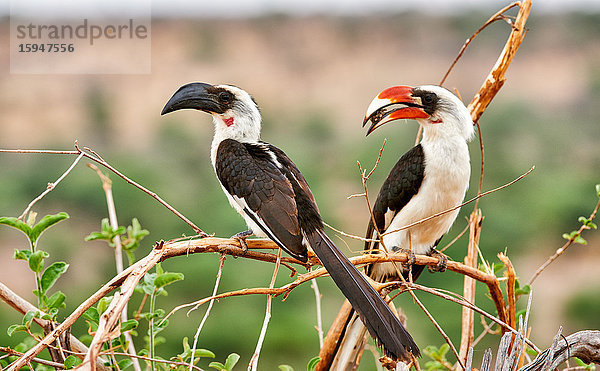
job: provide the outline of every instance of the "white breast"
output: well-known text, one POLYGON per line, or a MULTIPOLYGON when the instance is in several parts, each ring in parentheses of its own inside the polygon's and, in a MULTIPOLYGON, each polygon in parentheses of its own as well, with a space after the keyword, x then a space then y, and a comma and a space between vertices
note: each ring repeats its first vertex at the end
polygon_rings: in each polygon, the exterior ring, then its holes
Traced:
MULTIPOLYGON (((444 141, 422 142, 426 165, 423 182, 418 192, 396 216, 385 232, 390 232, 399 229, 435 214, 457 206, 463 201, 469 183, 470 171, 469 155, 467 145, 460 137, 456 140, 444 141)), ((428 253, 438 239, 448 232, 458 214, 458 209, 404 230, 384 235, 383 240, 387 250, 401 248, 410 249, 417 254, 423 254, 428 253)))

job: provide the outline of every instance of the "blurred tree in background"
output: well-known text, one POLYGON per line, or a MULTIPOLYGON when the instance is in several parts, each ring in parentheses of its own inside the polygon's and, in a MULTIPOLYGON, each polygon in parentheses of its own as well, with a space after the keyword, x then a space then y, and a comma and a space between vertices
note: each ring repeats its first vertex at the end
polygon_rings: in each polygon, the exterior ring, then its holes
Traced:
MULTIPOLYGON (((245 229, 244 222, 229 206, 212 171, 208 152, 213 130, 209 119, 196 116, 159 117, 159 112, 169 95, 184 82, 235 83, 254 94, 263 111, 263 137, 286 151, 306 176, 326 222, 351 234, 363 235, 368 215, 363 199, 346 197, 362 191, 356 160, 368 168, 374 163, 384 138, 388 139, 379 167, 368 184, 374 195, 399 156, 415 143, 416 123, 399 124, 365 138, 361 118, 373 94, 385 87, 401 83, 416 84, 437 83, 463 42, 486 17, 478 13, 434 17, 411 13, 383 16, 334 18, 320 17, 294 18, 278 15, 246 19, 184 21, 156 20, 153 25, 153 73, 149 76, 19 76, 2 74, 0 105, 7 114, 0 121, 0 148, 71 149, 74 139, 94 149, 123 173, 154 191, 206 231, 225 238, 245 229)), ((537 267, 563 243, 561 234, 577 228, 579 215, 588 215, 597 200, 592 188, 599 180, 600 159, 598 122, 600 93, 600 15, 575 13, 566 15, 542 14, 532 15, 526 45, 511 68, 507 84, 480 121, 485 147, 484 190, 506 183, 535 165, 536 171, 521 182, 479 201, 485 217, 480 246, 485 258, 497 262, 496 253, 506 250, 526 283, 537 267)), ((106 200, 96 175, 81 164, 34 209, 41 215, 67 211, 71 218, 44 234, 43 247, 54 259, 67 261, 71 267, 56 287, 68 295, 61 319, 116 273, 111 251, 101 242, 83 242, 106 215, 106 200)), ((533 336, 550 338, 561 324, 567 332, 599 326, 598 285, 600 274, 590 263, 600 258, 598 237, 590 237, 587 246, 572 250, 539 278, 533 295, 533 336), (555 294, 557 279, 568 274, 577 290, 555 296, 555 314, 536 307, 555 294)), ((279 297, 273 300, 273 315, 261 356, 261 369, 274 369, 285 362, 300 370, 319 350, 313 293, 308 284, 293 291, 283 303, 279 297)), ((265 297, 244 296, 216 302, 197 347, 211 349, 221 361, 231 352, 239 353, 246 364, 255 347, 265 311, 265 297)), ((15 216, 71 163, 73 159, 59 156, 0 154, 0 215, 15 216)), ((119 224, 126 225, 135 217, 151 232, 137 252, 138 258, 150 251, 153 241, 194 234, 185 224, 145 194, 111 174, 119 224)), ((172 259, 163 264, 165 270, 184 273, 186 279, 168 288, 169 295, 158 302, 164 310, 211 295, 220 256, 205 254, 172 259)), ((457 89, 467 101, 483 79, 505 38, 506 26, 496 25, 478 39, 445 86, 457 89)), ((1 281, 32 302, 34 284, 24 263, 12 260, 13 250, 26 248, 26 240, 8 228, 0 228, 1 281)), ((225 263, 220 292, 249 287, 267 287, 272 274, 272 265, 229 257, 225 263)), ((163 358, 182 352, 182 337, 192 338, 206 306, 188 315, 179 311, 162 334, 167 341, 156 349, 163 358)), ((395 301, 407 313, 409 328, 418 344, 442 344, 444 340, 407 295, 395 301)), ((461 307, 422 293, 418 295, 454 341, 458 342, 461 307)), ((325 332, 344 299, 329 279, 320 279, 325 332)), ((423 275, 420 281, 424 285, 460 292, 463 277, 451 273, 423 275)), ((478 142, 471 143, 473 175, 468 198, 476 194, 480 163, 478 142)), ((0 303, 0 329, 21 321, 22 316, 0 303)), ((440 242, 443 247, 467 225, 464 218, 473 208, 466 205, 451 232, 440 242)), ((465 255, 467 237, 463 236, 447 253, 457 261, 465 255)), ((349 254, 362 250, 360 241, 333 238, 349 254)), ((486 291, 478 288, 477 304, 493 313, 493 304, 485 298, 486 291)), ((11 344, 25 335, 0 333, 0 344, 11 344)), ((86 324, 77 322, 72 333, 86 333, 86 324)), ((129 315, 138 307, 141 295, 130 302, 129 315)), ((279 272, 277 285, 290 281, 286 273, 279 272)))

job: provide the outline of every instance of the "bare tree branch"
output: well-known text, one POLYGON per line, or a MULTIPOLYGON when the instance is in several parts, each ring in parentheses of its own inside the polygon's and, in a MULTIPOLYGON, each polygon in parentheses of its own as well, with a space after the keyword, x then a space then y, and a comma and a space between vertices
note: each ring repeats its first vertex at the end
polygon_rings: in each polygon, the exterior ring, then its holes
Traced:
POLYGON ((565 337, 557 336, 557 340, 556 345, 539 354, 531 363, 523 367, 518 371, 540 371, 553 370, 557 369, 560 364, 571 358, 576 357, 580 359, 587 364, 593 363, 600 364, 600 331, 584 330, 565 337))

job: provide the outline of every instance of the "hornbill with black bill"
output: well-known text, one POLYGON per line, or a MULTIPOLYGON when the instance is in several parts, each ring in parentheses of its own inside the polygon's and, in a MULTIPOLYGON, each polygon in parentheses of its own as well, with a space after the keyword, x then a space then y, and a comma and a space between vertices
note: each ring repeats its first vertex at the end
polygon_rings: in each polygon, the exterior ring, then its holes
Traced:
POLYGON ((325 234, 323 224, 314 198, 306 181, 296 166, 285 153, 275 146, 260 140, 261 116, 256 102, 246 91, 231 85, 212 85, 204 83, 190 83, 177 90, 164 107, 162 114, 182 109, 197 109, 211 114, 215 128, 215 133, 211 148, 211 158, 214 169, 224 192, 233 208, 244 217, 250 230, 235 236, 242 241, 246 237, 253 234, 269 238, 290 255, 305 263, 308 259, 308 248, 312 249, 342 292, 359 315, 371 335, 389 356, 395 359, 405 359, 420 355, 419 349, 410 335, 382 298, 325 234))
MULTIPOLYGON (((366 237, 371 240, 381 237, 384 246, 377 242, 365 242, 365 251, 380 252, 385 248, 388 252, 406 252, 409 256, 409 263, 414 260, 414 254, 425 254, 438 257, 440 262, 433 270, 445 270, 446 257, 434 248, 448 231, 459 213, 459 208, 405 229, 405 227, 433 215, 460 205, 468 188, 470 176, 470 161, 467 143, 474 135, 473 123, 469 111, 457 97, 445 88, 430 85, 420 87, 396 86, 384 90, 377 95, 368 107, 363 126, 369 124, 367 135, 387 123, 401 119, 415 119, 423 129, 421 142, 404 154, 394 166, 382 186, 373 207, 373 215, 369 220, 366 237)), ((332 369, 349 369, 356 366, 366 340, 364 327, 351 312, 347 313, 346 325, 334 357, 332 369)), ((399 273, 406 279, 417 279, 424 266, 399 265, 391 263, 378 263, 367 267, 367 274, 376 281, 400 280, 399 273)))

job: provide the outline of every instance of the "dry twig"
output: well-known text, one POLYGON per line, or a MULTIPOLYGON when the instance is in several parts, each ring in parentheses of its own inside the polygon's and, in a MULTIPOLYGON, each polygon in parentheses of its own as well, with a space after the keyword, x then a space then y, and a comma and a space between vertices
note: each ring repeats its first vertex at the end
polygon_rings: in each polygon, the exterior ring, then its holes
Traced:
MULTIPOLYGON (((562 246, 544 263, 537 269, 535 273, 529 281, 530 286, 537 278, 549 265, 566 251, 574 242, 578 235, 579 237, 583 231, 590 228, 586 224, 582 224, 582 225, 573 236, 571 236, 567 242, 562 246)), ((590 215, 589 220, 593 220, 596 216, 597 213, 600 208, 600 199, 594 209, 590 215)))
MULTIPOLYGON (((478 246, 483 216, 482 218, 481 210, 477 209, 471 215, 469 221, 469 228, 470 232, 467 253, 464 261, 466 265, 477 269, 477 244, 478 246)), ((460 359, 467 359, 468 351, 472 347, 473 337, 474 312, 463 305, 462 310, 462 323, 461 340, 459 356, 460 359)), ((463 297, 468 302, 475 303, 475 285, 476 281, 472 278, 465 276, 464 281, 463 297)))
POLYGON ((148 194, 181 219, 187 224, 200 236, 209 236, 182 214, 166 202, 157 194, 153 192, 129 178, 105 161, 94 151, 86 147, 80 148, 76 140, 75 142, 75 151, 69 151, 37 150, 24 150, 18 149, 14 150, 0 149, 0 153, 10 153, 33 154, 45 154, 72 155, 83 156, 105 167, 120 177, 128 183, 148 194))
MULTIPOLYGON (((112 190, 112 182, 108 176, 101 172, 99 168, 93 164, 87 163, 86 165, 97 173, 101 181, 107 203, 108 212, 110 225, 114 230, 118 229, 119 225, 116 212, 112 190)), ((122 272, 123 268, 122 245, 121 237, 118 233, 114 238, 114 249, 116 270, 118 274, 122 272)), ((124 334, 127 342, 128 342, 128 350, 130 354, 137 354, 131 333, 129 331, 124 334)), ((135 371, 141 371, 141 367, 137 358, 132 358, 132 363, 135 371)), ((128 320, 127 313, 127 303, 121 313, 121 321, 124 322, 128 320)))

